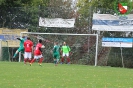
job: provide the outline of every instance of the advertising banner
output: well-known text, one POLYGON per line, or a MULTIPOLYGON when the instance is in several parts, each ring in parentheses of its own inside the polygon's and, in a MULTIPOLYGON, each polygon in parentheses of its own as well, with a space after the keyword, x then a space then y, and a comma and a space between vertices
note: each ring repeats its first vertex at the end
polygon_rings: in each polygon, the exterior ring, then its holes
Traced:
POLYGON ((92 30, 105 31, 133 31, 133 14, 129 14, 124 16, 117 16, 109 14, 93 14, 93 23, 92 30))
POLYGON ((102 46, 105 47, 132 47, 132 45, 133 39, 131 38, 102 38, 102 46))
POLYGON ((60 27, 69 28, 73 28, 75 23, 75 19, 69 19, 55 18, 50 18, 52 19, 48 18, 44 18, 40 17, 39 20, 39 26, 48 27, 60 27))

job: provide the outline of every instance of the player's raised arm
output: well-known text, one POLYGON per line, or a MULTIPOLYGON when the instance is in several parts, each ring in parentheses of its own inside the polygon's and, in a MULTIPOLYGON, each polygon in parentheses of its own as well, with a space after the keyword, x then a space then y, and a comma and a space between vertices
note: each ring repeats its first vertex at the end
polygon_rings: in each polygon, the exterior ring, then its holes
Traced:
POLYGON ((20 40, 22 39, 18 38, 16 39, 20 40))
POLYGON ((26 37, 22 36, 22 38, 15 38, 21 41, 22 40, 26 37))
POLYGON ((42 44, 41 48, 45 48, 44 44, 43 46, 42 44))

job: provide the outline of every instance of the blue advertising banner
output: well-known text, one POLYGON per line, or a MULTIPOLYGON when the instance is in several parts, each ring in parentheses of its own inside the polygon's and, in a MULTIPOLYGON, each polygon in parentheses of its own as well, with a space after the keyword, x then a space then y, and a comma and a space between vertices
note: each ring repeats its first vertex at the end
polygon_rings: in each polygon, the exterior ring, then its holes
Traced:
POLYGON ((133 31, 133 14, 129 14, 124 16, 116 16, 118 15, 114 16, 116 15, 106 14, 93 14, 93 21, 92 30, 107 31, 133 31))
POLYGON ((105 47, 132 47, 133 38, 102 38, 102 46, 105 47))
POLYGON ((17 37, 21 37, 17 35, 0 35, 0 39, 5 41, 8 40, 16 40, 17 37))

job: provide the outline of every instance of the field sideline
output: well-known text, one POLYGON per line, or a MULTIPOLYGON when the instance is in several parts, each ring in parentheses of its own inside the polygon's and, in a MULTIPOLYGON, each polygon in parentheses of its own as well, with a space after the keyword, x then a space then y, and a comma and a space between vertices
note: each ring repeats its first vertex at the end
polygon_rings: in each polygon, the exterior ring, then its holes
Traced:
POLYGON ((21 62, 5 62, 1 61, 0 64, 0 88, 133 88, 133 69, 121 68, 108 67, 104 67, 96 66, 98 67, 93 66, 83 65, 76 65, 70 64, 72 65, 62 64, 64 65, 59 64, 58 66, 54 66, 54 64, 50 63, 43 63, 41 68, 37 63, 35 63, 31 66, 27 65, 25 65, 21 62))

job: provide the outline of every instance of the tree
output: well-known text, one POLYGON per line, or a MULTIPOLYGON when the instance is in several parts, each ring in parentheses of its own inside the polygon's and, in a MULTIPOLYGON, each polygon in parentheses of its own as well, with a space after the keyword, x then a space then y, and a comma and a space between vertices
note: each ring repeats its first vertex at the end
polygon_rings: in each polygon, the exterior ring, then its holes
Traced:
POLYGON ((46 6, 49 2, 49 0, 27 0, 29 1, 25 0, 1 0, 0 3, 0 14, 1 12, 0 17, 1 17, 0 20, 0 25, 1 23, 0 27, 16 28, 24 28, 24 29, 30 26, 35 26, 35 23, 36 25, 38 21, 38 17, 39 5, 44 6, 46 6))

